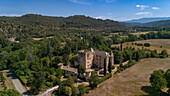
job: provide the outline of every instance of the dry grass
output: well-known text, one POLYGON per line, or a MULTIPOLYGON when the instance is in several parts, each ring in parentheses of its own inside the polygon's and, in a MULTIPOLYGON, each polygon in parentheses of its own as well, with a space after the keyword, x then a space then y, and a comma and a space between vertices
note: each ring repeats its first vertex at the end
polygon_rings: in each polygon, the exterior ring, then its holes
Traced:
MULTIPOLYGON (((33 38, 33 40, 40 40, 45 38, 33 38)), ((48 38, 54 38, 54 36, 49 36, 51 37, 45 37, 48 38)))
MULTIPOLYGON (((161 52, 163 50, 167 50, 170 55, 170 39, 153 39, 149 40, 135 41, 138 43, 149 43, 152 45, 149 47, 145 47, 143 48, 154 50, 158 50, 156 51, 161 52), (162 48, 159 47, 162 46, 162 48)), ((126 48, 127 46, 130 47, 137 49, 140 48, 138 49, 142 49, 142 46, 140 46, 132 45, 132 42, 128 42, 130 43, 125 43, 123 44, 123 48, 126 48)), ((120 44, 115 44, 117 45, 112 45, 112 47, 120 46, 120 44)))
POLYGON ((7 85, 7 89, 15 89, 14 85, 11 79, 11 77, 8 77, 8 73, 6 72, 4 72, 4 76, 6 80, 5 81, 6 87, 7 85))
MULTIPOLYGON (((142 34, 146 34, 154 31, 149 31, 147 32, 142 32, 130 33, 137 36, 138 36, 142 34)), ((158 32, 156 31, 155 31, 153 32, 158 32)))
MULTIPOLYGON (((11 77, 8 77, 8 72, 6 71, 0 71, 3 72, 3 75, 5 79, 5 84, 8 90, 9 89, 15 89, 14 85, 11 79, 11 77)), ((4 90, 4 85, 3 87, 2 83, 0 83, 0 90, 4 90)))
POLYGON ((150 59, 146 59, 142 60, 135 65, 131 67, 130 68, 125 70, 112 78, 108 80, 107 80, 97 88, 93 90, 88 94, 85 95, 88 96, 134 96, 143 95, 147 95, 149 94, 142 90, 141 91, 142 86, 149 86, 150 84, 149 82, 150 74, 155 70, 161 69, 166 70, 169 68, 170 68, 170 58, 158 59, 160 58, 154 58, 150 59))
MULTIPOLYGON (((147 86, 151 86, 150 85, 149 81, 150 75, 154 70, 163 69, 161 70, 166 70, 170 68, 170 57, 168 58, 161 59, 159 58, 154 58, 144 59, 139 62, 133 66, 114 76, 111 79, 107 80, 103 83, 97 88, 93 90, 88 94, 85 95, 88 96, 134 96, 149 95, 149 93, 145 92, 143 88, 147 88, 147 86)), ((170 39, 158 39, 154 40, 155 39, 151 40, 135 41, 138 43, 149 43, 153 46, 149 47, 145 47, 153 50, 154 49, 158 50, 158 52, 163 51, 161 50, 166 49, 170 54, 170 39), (160 48, 160 46, 163 46, 163 48, 160 48)), ((131 45, 131 43, 126 43, 122 45, 124 46, 123 47, 129 46, 137 48, 142 48, 141 46, 131 45)), ((117 46, 121 46, 119 45, 112 45, 112 47, 117 46)), ((149 89, 144 89, 147 90, 149 89)))

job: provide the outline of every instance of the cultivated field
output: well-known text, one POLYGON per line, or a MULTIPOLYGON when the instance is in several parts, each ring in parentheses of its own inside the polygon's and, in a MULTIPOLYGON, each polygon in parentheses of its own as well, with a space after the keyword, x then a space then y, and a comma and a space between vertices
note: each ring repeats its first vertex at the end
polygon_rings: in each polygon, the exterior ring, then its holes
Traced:
MULTIPOLYGON (((151 39, 149 40, 135 41, 137 43, 149 43, 152 45, 149 47, 143 47, 145 48, 153 50, 158 50, 156 51, 160 52, 165 49, 166 50, 167 50, 170 55, 170 39, 151 39), (161 45, 162 47, 163 48, 160 47, 161 45)), ((123 44, 123 48, 124 48, 128 46, 128 47, 132 47, 133 49, 133 47, 137 49, 140 48, 138 49, 142 49, 142 46, 132 45, 132 42, 128 42, 130 43, 125 43, 123 44)), ((119 44, 115 44, 117 45, 112 45, 112 47, 119 46, 121 45, 119 44)))
POLYGON ((160 58, 151 58, 149 59, 144 59, 139 62, 135 65, 127 69, 120 73, 108 80, 107 80, 103 83, 97 88, 93 90, 88 94, 85 95, 88 96, 134 96, 145 95, 149 95, 149 93, 147 93, 149 89, 148 89, 150 85, 149 81, 150 75, 154 70, 156 70, 160 69, 167 70, 169 67, 170 69, 170 58, 158 59, 160 58))

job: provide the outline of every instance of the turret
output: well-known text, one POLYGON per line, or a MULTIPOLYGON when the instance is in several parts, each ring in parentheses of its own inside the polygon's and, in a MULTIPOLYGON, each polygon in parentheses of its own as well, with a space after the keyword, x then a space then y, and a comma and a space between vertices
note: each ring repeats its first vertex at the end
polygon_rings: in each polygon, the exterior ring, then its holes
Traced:
POLYGON ((111 50, 110 57, 112 66, 113 64, 114 66, 114 55, 112 51, 111 50))

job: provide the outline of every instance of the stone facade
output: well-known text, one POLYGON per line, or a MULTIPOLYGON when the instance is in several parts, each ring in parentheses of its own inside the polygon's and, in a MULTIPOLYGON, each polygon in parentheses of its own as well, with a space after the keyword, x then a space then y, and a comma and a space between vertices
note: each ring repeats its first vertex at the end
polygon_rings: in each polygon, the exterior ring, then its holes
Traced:
POLYGON ((107 68, 105 69, 108 69, 109 60, 110 60, 112 65, 114 65, 114 56, 112 52, 110 54, 104 51, 96 51, 91 48, 91 50, 82 50, 78 52, 78 60, 75 60, 74 62, 74 67, 72 67, 68 66, 64 66, 62 63, 58 64, 58 68, 63 69, 66 74, 70 74, 76 76, 78 75, 78 70, 75 68, 73 68, 78 66, 80 65, 84 66, 85 69, 86 67, 85 73, 83 74, 86 79, 90 77, 91 76, 91 72, 96 71, 98 76, 100 72, 101 74, 104 70, 104 60, 106 57, 106 66, 107 68))
POLYGON ((106 57, 106 67, 108 67, 109 59, 111 60, 112 65, 114 65, 114 56, 112 52, 110 54, 104 51, 96 51, 91 48, 90 52, 89 50, 82 50, 78 52, 78 60, 75 61, 74 66, 82 65, 83 66, 87 69, 92 69, 99 70, 104 68, 104 60, 106 57))

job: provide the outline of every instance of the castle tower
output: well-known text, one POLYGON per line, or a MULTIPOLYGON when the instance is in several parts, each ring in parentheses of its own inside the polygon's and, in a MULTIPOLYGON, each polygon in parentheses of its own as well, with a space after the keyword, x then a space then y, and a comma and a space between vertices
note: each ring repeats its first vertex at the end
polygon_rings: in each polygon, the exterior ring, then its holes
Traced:
POLYGON ((110 54, 111 64, 114 65, 114 55, 112 51, 110 54))

